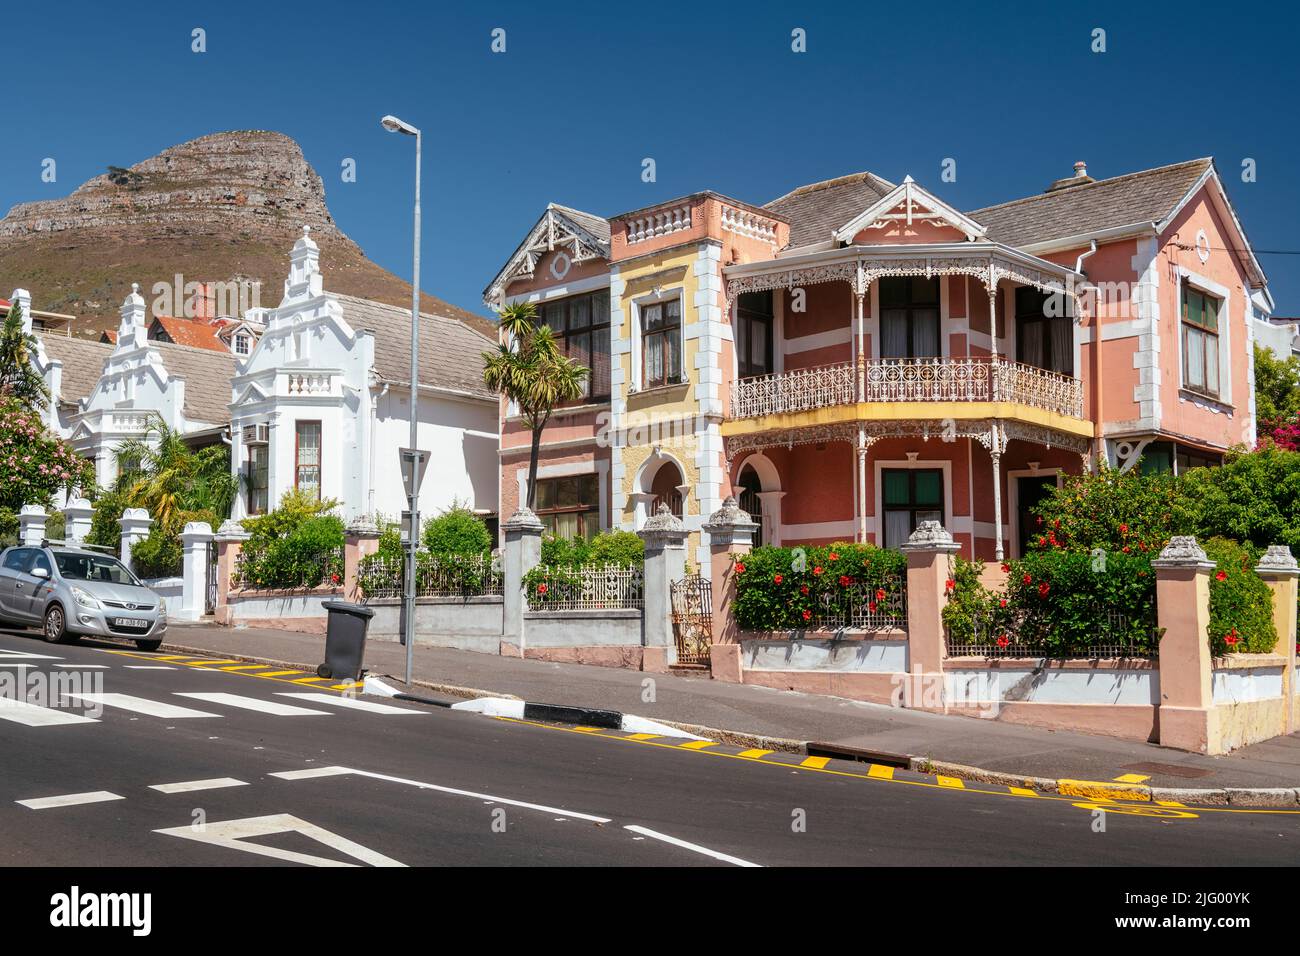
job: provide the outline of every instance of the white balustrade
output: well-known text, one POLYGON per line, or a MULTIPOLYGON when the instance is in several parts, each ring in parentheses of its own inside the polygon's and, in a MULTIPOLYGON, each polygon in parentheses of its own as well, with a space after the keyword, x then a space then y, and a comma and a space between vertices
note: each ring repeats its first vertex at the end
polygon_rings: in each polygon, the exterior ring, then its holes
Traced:
POLYGON ((627 243, 633 244, 689 229, 692 225, 691 206, 679 206, 652 211, 627 221, 627 243))
POLYGON ((777 225, 775 221, 746 210, 723 206, 721 214, 721 225, 723 230, 742 236, 776 244, 777 240, 777 225))

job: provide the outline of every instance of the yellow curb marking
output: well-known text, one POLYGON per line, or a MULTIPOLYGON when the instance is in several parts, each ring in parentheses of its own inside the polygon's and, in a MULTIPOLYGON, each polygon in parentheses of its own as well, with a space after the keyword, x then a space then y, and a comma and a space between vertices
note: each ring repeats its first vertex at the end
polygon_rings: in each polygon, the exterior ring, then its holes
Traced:
MULTIPOLYGON (((234 676, 240 676, 274 680, 283 683, 300 685, 327 680, 323 678, 306 676, 306 672, 300 669, 290 669, 254 672, 225 668, 213 668, 213 670, 230 673, 234 676), (289 675, 303 675, 297 679, 288 679, 289 675)), ((166 660, 170 663, 181 663, 190 666, 200 667, 217 664, 238 664, 235 660, 189 659, 190 655, 173 655, 161 656, 155 654, 113 649, 96 648, 99 652, 149 661, 166 660)), ((332 690, 351 689, 361 684, 337 685, 325 685, 315 684, 317 690, 334 689, 332 690)), ((264 667, 275 665, 262 664, 249 666, 264 667)))
POLYGON ((800 766, 816 769, 823 769, 830 761, 829 757, 812 756, 801 761, 800 766))
POLYGON ((593 727, 589 726, 575 726, 573 729, 578 732, 589 733, 597 732, 600 728, 593 727))
POLYGON ((941 787, 957 789, 965 789, 964 783, 961 779, 942 775, 936 775, 936 780, 941 787))
POLYGON ((291 681, 291 683, 302 684, 327 681, 329 679, 316 676, 317 677, 310 677, 302 678, 291 681))
POLYGON ((737 756, 746 758, 757 759, 774 752, 775 751, 764 749, 750 749, 740 752, 737 756))
POLYGON ((1154 801, 1157 805, 1162 807, 1181 808, 1185 807, 1186 804, 1176 801, 1160 800, 1162 801, 1154 801))
POLYGON ((242 665, 226 666, 221 667, 220 670, 231 672, 235 672, 243 670, 266 669, 268 665, 262 664, 240 664, 242 665))
POLYGON ((894 775, 894 768, 890 766, 871 764, 868 772, 868 776, 875 779, 892 780, 894 775))
POLYGON ((1123 785, 1117 786, 1113 783, 1080 780, 1060 779, 1058 783, 1058 791, 1061 795, 1106 800, 1113 799, 1150 802, 1151 797, 1149 788, 1136 785, 1123 785))
POLYGON ((1128 773, 1114 778, 1115 782, 1134 784, 1139 784, 1151 778, 1150 776, 1133 773, 1128 773))
POLYGON ((714 741, 703 740, 699 741, 693 741, 679 745, 679 749, 696 750, 702 750, 717 745, 714 741))
POLYGON ((643 740, 647 740, 656 739, 662 735, 643 733, 630 734, 626 739, 642 741, 643 740))
POLYGON ((188 666, 209 666, 229 664, 236 664, 241 663, 237 660, 232 659, 226 660, 215 660, 199 659, 201 660, 183 661, 178 661, 188 666))
POLYGON ((357 682, 349 682, 332 685, 331 684, 330 689, 343 691, 363 687, 365 682, 357 682))
POLYGON ((265 678, 268 677, 279 677, 287 675, 303 674, 305 672, 298 670, 280 670, 278 671, 272 671, 254 674, 244 675, 242 676, 252 676, 265 678))
POLYGON ((1028 797, 1037 797, 1038 793, 1032 789, 1010 786, 1007 789, 1014 795, 1028 797))

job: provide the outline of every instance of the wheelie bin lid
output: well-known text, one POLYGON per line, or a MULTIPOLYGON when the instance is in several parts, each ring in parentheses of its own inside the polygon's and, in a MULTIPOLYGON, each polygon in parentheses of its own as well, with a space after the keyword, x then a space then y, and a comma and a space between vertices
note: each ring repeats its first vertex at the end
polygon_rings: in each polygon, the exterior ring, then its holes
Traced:
POLYGON ((322 607, 329 612, 337 612, 350 614, 357 617, 370 618, 375 614, 374 610, 366 605, 330 599, 322 602, 322 607))

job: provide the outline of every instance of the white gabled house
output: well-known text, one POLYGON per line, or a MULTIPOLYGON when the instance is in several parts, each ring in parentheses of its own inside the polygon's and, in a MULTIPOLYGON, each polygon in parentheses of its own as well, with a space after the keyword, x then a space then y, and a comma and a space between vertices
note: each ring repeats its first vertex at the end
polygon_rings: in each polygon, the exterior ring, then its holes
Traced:
MULTIPOLYGON (((397 451, 409 444, 410 312, 397 307, 324 291, 318 249, 307 228, 290 253, 290 272, 280 305, 259 315, 266 327, 247 360, 239 363, 231 383, 232 467, 241 480, 241 492, 232 512, 235 519, 273 509, 285 492, 296 487, 325 499, 338 499, 345 519, 398 517, 406 507, 397 451)), ((498 455, 497 397, 482 385, 482 354, 497 344, 455 319, 421 314, 418 446, 432 452, 420 497, 420 515, 430 517, 459 501, 493 521, 497 507, 498 455)))

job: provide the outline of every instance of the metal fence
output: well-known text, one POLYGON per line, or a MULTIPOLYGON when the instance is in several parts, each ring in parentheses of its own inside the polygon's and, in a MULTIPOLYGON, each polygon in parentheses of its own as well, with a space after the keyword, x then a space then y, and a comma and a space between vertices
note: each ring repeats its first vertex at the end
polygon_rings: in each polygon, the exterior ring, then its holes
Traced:
POLYGON ((592 610, 638 608, 644 607, 644 568, 607 564, 586 564, 574 567, 554 566, 543 566, 530 573, 530 582, 527 587, 529 610, 592 610))
POLYGON ((886 574, 870 580, 856 581, 849 585, 821 595, 808 629, 878 631, 907 629, 907 607, 905 579, 900 575, 886 574))
MULTIPOLYGON (((489 556, 453 558, 437 558, 427 553, 417 554, 416 597, 463 597, 502 594, 502 573, 489 556)), ((400 558, 389 558, 376 554, 362 559, 358 569, 358 585, 364 600, 402 597, 405 561, 400 558)))
POLYGON ((949 630, 945 635, 948 657, 963 656, 995 658, 1086 659, 1154 659, 1157 655, 1161 631, 1150 621, 1140 621, 1110 610, 1096 633, 1082 640, 1070 640, 1051 633, 1050 622, 1027 623, 1022 611, 1004 610, 997 613, 991 611, 975 613, 973 620, 972 636, 969 640, 955 639, 949 630))
POLYGON ((232 575, 231 588, 237 590, 291 590, 338 586, 342 584, 344 572, 344 548, 340 547, 310 554, 294 554, 278 550, 273 547, 253 548, 245 546, 238 553, 232 575))

